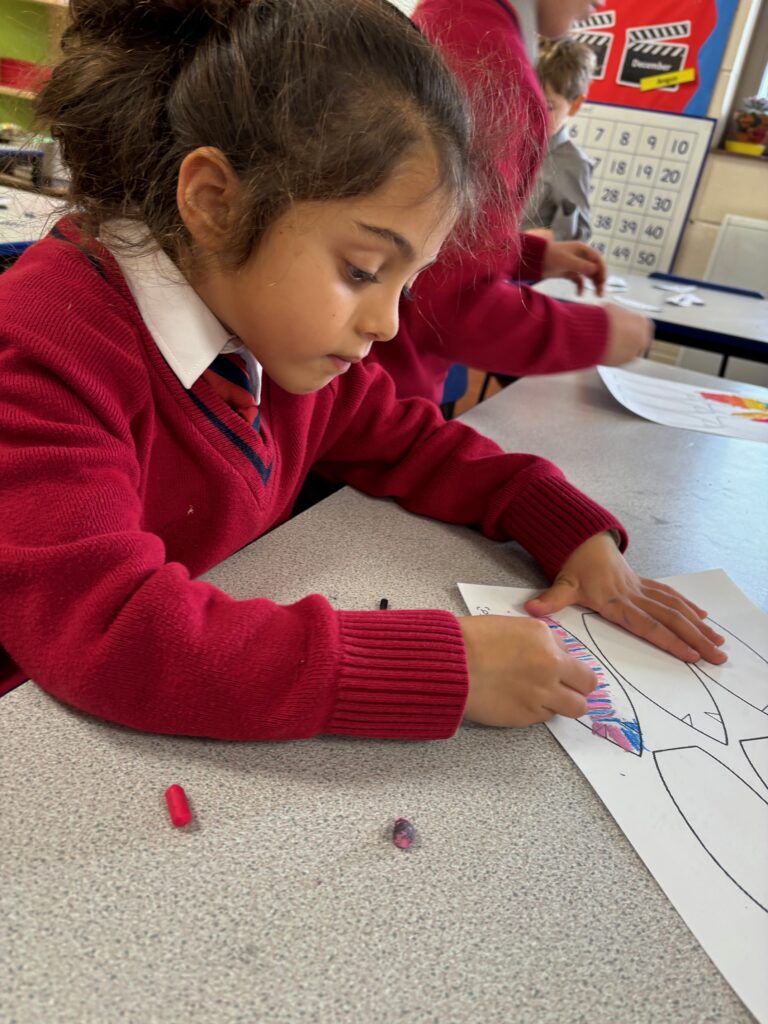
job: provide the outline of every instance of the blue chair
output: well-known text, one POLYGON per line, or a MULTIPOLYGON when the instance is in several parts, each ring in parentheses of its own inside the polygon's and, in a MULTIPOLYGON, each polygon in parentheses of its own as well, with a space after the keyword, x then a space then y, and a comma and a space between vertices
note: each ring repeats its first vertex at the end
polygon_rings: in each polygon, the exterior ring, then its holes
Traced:
POLYGON ((443 395, 440 405, 441 410, 445 419, 453 418, 455 411, 455 404, 467 391, 469 379, 467 367, 461 364, 453 364, 450 368, 445 382, 443 395))

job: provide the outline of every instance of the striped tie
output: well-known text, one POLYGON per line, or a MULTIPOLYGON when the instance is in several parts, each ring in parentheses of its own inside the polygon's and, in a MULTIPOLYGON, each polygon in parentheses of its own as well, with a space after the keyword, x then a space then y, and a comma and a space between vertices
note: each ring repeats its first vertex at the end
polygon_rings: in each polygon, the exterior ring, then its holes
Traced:
POLYGON ((254 425, 258 412, 252 384, 245 361, 241 355, 234 353, 220 353, 202 376, 223 400, 228 405, 250 425, 254 425))

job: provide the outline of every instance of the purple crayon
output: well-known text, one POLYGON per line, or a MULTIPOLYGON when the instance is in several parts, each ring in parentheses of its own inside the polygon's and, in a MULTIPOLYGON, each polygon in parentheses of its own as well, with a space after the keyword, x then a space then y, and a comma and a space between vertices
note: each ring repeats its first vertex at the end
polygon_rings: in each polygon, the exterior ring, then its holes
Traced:
POLYGON ((401 849, 409 849, 414 845, 416 838, 416 831, 412 823, 408 820, 404 818, 397 818, 394 823, 392 834, 392 840, 395 846, 401 849))

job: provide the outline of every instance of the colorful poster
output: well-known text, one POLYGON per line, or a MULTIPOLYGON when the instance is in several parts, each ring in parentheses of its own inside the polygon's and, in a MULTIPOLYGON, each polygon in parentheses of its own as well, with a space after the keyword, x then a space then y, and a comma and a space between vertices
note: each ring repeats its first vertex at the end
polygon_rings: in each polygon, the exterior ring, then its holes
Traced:
POLYGON ((597 74, 588 95, 592 101, 706 117, 739 0, 623 0, 612 5, 609 0, 609 4, 577 24, 574 34, 593 49, 597 58, 597 74), (681 72, 694 69, 694 80, 644 91, 641 85, 643 79, 681 72))

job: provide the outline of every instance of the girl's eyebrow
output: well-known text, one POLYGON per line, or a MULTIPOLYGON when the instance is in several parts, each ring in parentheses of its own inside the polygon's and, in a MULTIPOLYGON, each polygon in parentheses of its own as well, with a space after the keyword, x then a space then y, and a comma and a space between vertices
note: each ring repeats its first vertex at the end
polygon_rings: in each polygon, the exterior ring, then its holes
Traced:
POLYGON ((415 259, 415 252, 410 242, 404 237, 398 233, 388 228, 371 225, 355 221, 356 226, 381 238, 391 243, 399 249, 405 258, 405 259, 412 263, 415 259))

